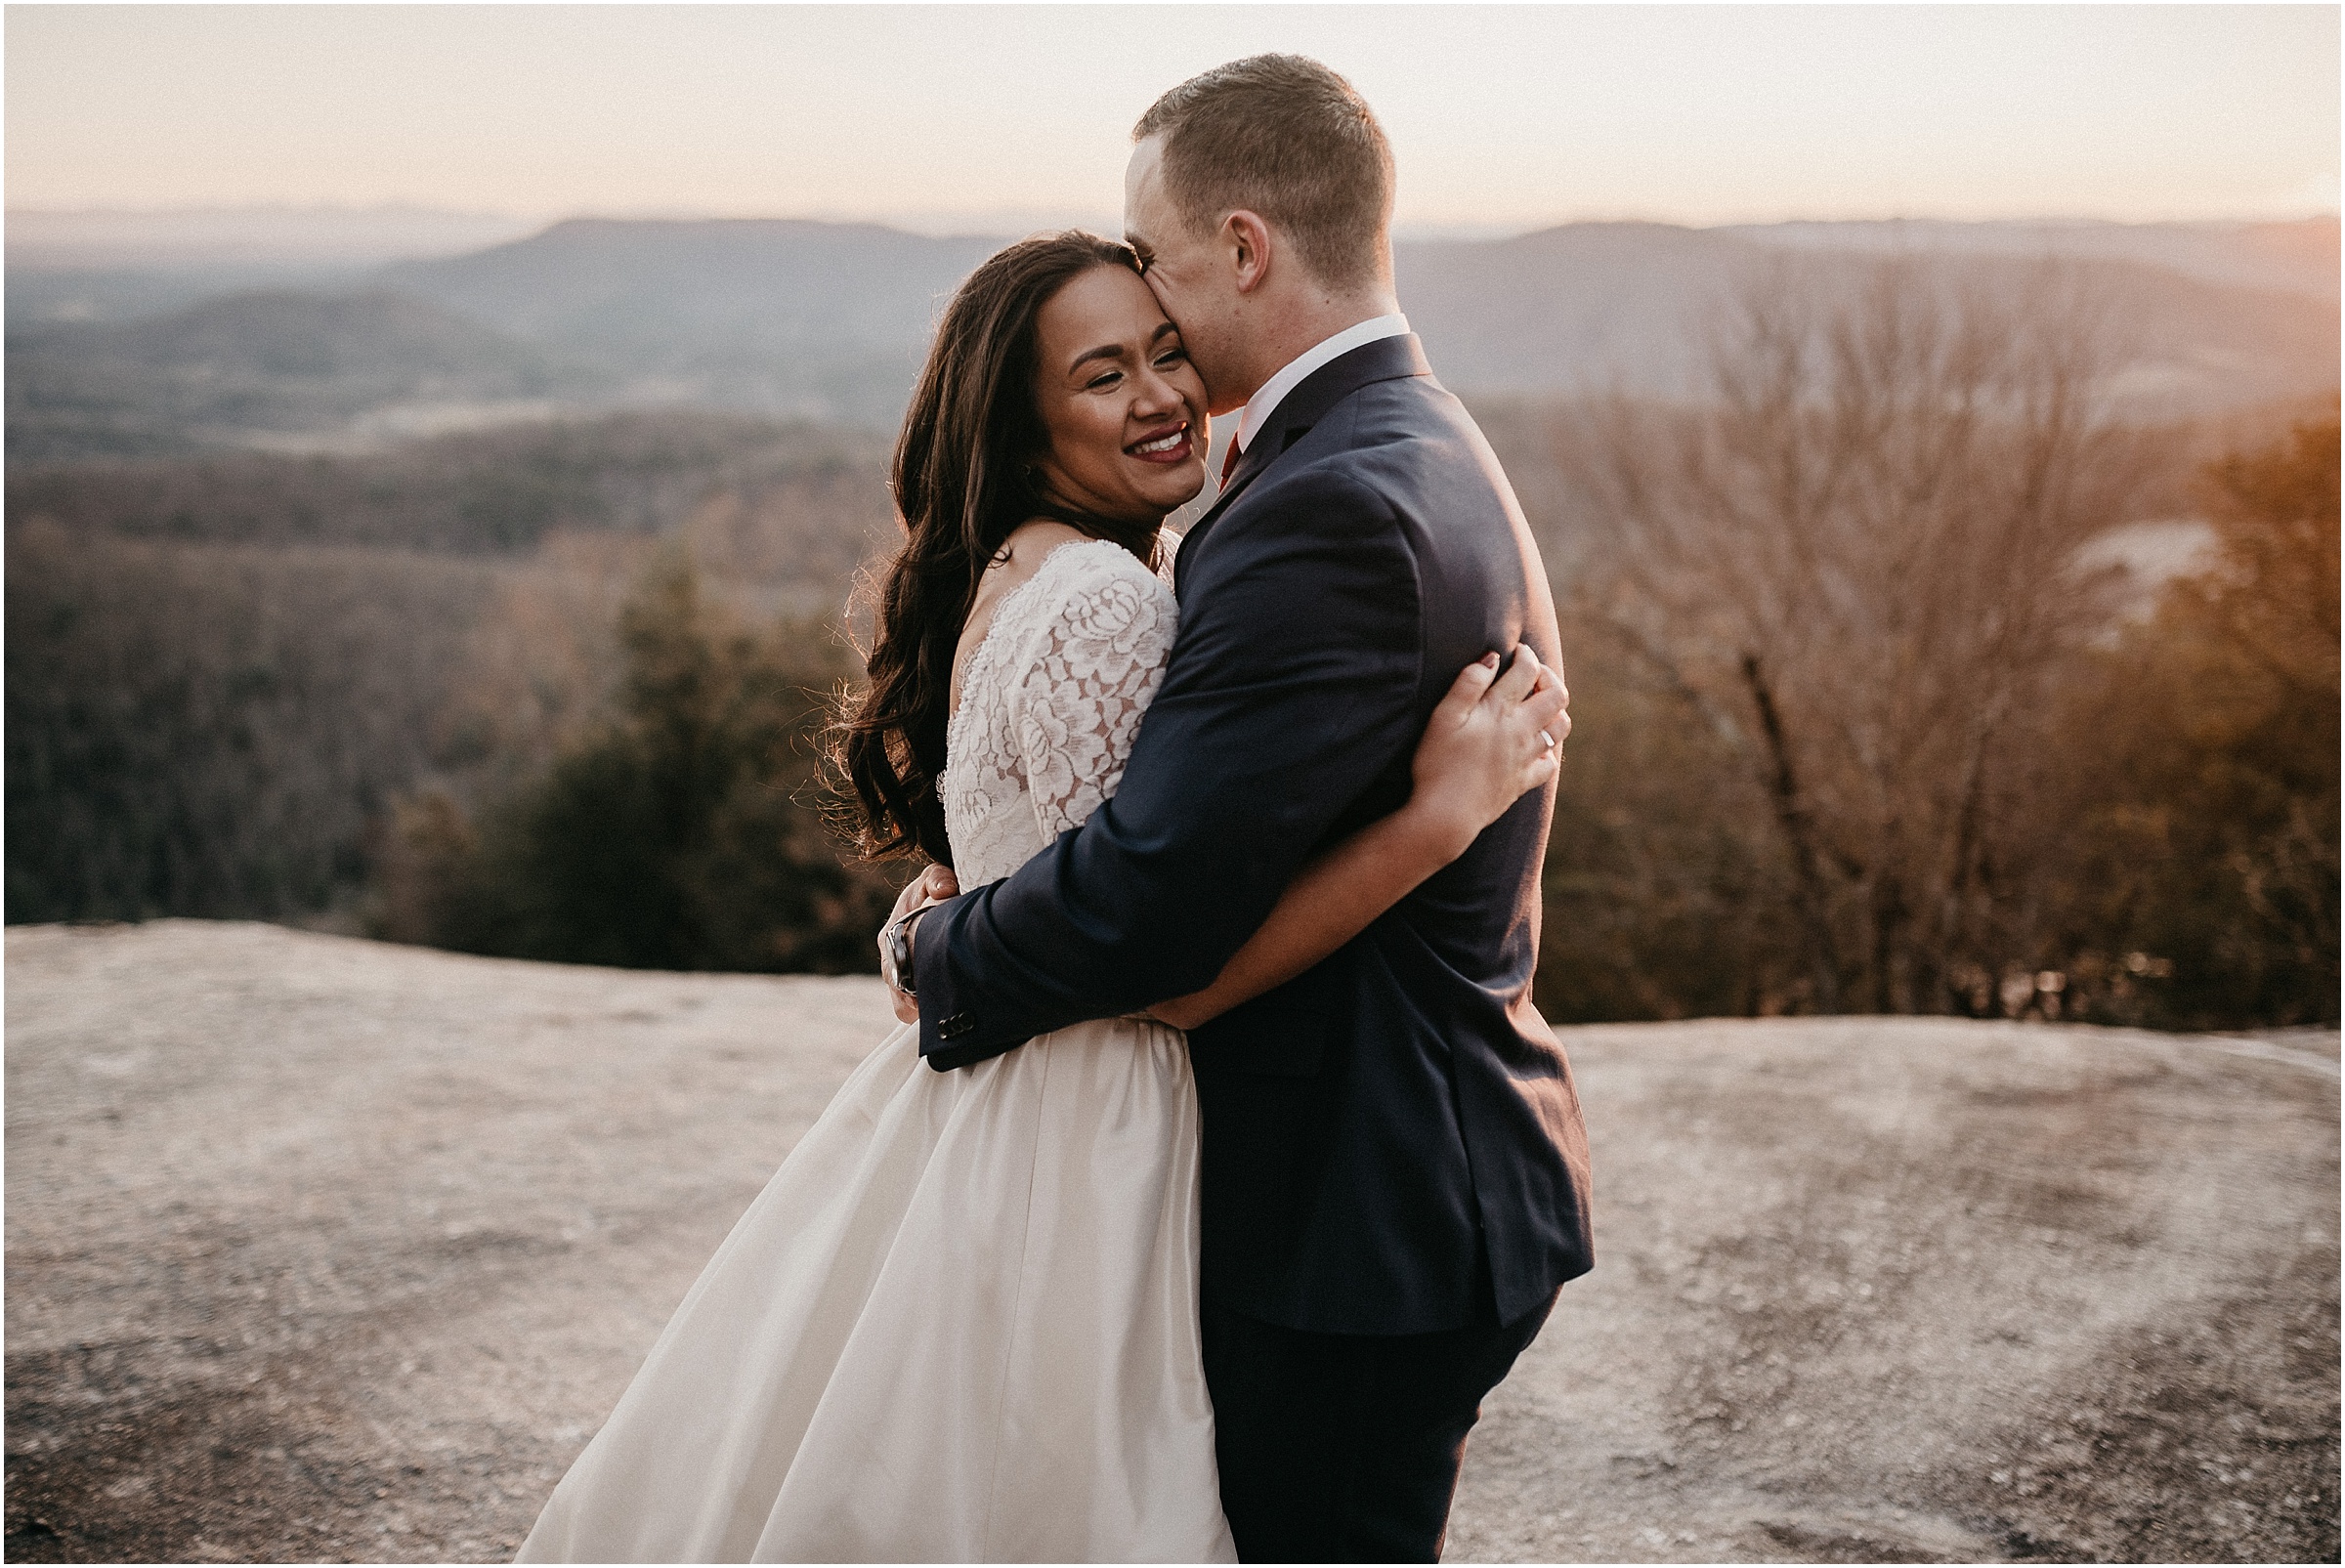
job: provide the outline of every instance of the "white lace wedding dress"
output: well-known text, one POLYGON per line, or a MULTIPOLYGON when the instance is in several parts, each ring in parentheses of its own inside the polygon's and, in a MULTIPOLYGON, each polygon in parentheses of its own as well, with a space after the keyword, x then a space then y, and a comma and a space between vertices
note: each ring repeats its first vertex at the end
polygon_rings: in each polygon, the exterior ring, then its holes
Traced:
MULTIPOLYGON (((1111 1020, 1070 1027, 970 1069, 939 1074, 919 1061, 916 1029, 897 1028, 854 1073, 707 1264, 602 1429, 557 1488, 521 1551, 521 1561, 1235 1560, 1221 1512, 1197 1325, 1197 1110, 1182 1037, 1149 1021, 1111 1020)), ((1062 545, 1004 599, 965 672, 940 787, 960 880, 972 887, 1004 875, 1111 794, 1171 646, 1176 608, 1165 584, 1118 545, 1089 541, 1062 545)))

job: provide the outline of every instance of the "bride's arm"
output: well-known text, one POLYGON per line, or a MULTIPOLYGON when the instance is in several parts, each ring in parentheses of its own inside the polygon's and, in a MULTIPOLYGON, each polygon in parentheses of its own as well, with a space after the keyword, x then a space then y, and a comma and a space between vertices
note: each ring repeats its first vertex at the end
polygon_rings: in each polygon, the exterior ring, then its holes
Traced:
POLYGON ((1358 830, 1302 869, 1260 926, 1205 990, 1153 1005, 1149 1013, 1178 1028, 1191 1029, 1294 978, 1339 950, 1427 878, 1457 858, 1522 794, 1547 783, 1559 765, 1559 742, 1568 734, 1567 692, 1556 673, 1543 668, 1526 643, 1502 676, 1494 654, 1462 672, 1428 722, 1412 763, 1413 788, 1407 805, 1358 830))

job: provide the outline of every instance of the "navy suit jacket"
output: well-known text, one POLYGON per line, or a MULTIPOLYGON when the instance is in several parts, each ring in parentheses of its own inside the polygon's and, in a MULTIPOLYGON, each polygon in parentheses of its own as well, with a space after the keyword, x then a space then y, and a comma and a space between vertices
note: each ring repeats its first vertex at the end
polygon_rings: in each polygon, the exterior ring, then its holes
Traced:
MULTIPOLYGON (((986 1059, 1045 1032, 1203 989, 1259 925, 1306 858, 1408 798, 1411 755, 1432 709, 1463 665, 1526 640, 1551 666, 1557 662, 1556 612, 1535 544, 1495 456, 1460 403, 1434 381, 1413 335, 1361 345, 1312 373, 1281 402, 1176 559, 1180 620, 1169 664, 1113 798, 1004 880, 967 892, 921 918, 915 953, 923 1057, 940 1071, 986 1059)), ((1190 1041, 1202 1115, 1203 1292, 1217 1306, 1294 1329, 1396 1335, 1515 1320, 1592 1265, 1588 1160, 1580 1107, 1564 1052, 1531 1003, 1552 787, 1526 796, 1456 860, 1314 969, 1193 1032, 1190 1041)))

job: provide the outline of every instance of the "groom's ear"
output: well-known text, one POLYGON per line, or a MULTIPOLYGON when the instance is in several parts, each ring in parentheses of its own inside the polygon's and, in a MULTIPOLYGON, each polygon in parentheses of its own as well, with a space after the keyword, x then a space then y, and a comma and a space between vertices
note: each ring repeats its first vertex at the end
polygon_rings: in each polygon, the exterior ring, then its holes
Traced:
POLYGON ((1266 281, 1272 264, 1274 244, 1271 231, 1258 213, 1239 208, 1224 219, 1220 236, 1232 269, 1233 281, 1241 294, 1254 292, 1266 281))

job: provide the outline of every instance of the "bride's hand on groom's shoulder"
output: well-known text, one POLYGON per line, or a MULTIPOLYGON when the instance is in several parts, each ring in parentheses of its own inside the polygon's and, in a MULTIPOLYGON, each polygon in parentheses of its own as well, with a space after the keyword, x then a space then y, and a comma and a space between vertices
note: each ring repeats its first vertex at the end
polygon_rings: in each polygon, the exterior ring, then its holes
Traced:
MULTIPOLYGON (((895 924, 917 911, 957 897, 959 890, 953 869, 933 863, 904 888, 878 937, 882 977, 888 986, 894 1016, 902 1023, 917 1023, 919 1016, 917 1001, 902 988, 888 933, 895 924)), ((917 925, 912 939, 917 942, 917 925)))
POLYGON ((1461 671, 1429 720, 1412 762, 1413 789, 1408 809, 1440 826, 1459 854, 1524 793, 1545 784, 1560 767, 1560 743, 1569 735, 1568 693, 1560 672, 1544 666, 1526 643, 1501 670, 1500 656, 1493 654, 1461 671))

